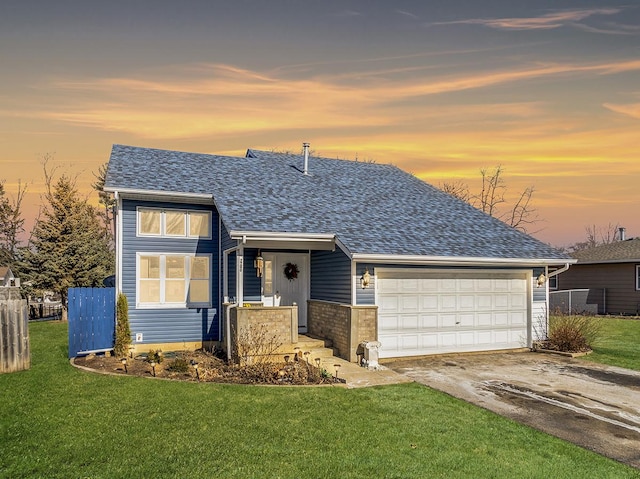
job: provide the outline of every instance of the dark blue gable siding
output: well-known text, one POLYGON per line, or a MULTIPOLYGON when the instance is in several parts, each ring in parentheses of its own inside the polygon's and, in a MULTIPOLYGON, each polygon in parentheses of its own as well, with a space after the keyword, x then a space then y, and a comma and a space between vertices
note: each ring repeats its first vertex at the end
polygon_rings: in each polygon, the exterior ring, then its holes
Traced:
POLYGON ((313 251, 311 254, 310 298, 314 300, 329 301, 344 304, 351 304, 351 261, 341 249, 337 248, 333 251, 313 251))
POLYGON ((136 333, 143 333, 143 343, 183 342, 219 340, 219 300, 220 296, 219 285, 219 227, 218 214, 214 206, 123 200, 121 217, 122 227, 122 292, 127 296, 129 305, 129 318, 132 335, 135 339, 136 333), (136 309, 136 254, 139 252, 160 253, 211 254, 212 308, 141 309, 136 309), (212 212, 212 240, 201 240, 181 238, 136 237, 136 213, 138 207, 190 210, 204 210, 212 212))

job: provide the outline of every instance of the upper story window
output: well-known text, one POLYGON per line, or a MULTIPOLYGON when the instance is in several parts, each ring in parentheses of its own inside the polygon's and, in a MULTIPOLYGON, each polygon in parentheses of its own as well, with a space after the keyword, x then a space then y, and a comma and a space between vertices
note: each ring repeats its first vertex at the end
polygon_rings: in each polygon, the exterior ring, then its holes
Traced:
POLYGON ((640 265, 636 265, 636 290, 640 290, 640 265))
POLYGON ((211 212, 205 211, 163 209, 153 208, 138 208, 137 213, 137 232, 138 236, 152 236, 182 238, 192 238, 211 239, 211 212))

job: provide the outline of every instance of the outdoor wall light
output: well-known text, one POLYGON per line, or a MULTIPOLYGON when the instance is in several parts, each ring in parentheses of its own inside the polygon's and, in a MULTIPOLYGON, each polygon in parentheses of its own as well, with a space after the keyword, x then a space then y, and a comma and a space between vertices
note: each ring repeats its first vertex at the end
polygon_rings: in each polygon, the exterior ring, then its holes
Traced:
POLYGON ((365 271, 361 277, 360 280, 361 287, 364 289, 368 287, 370 284, 371 275, 370 274, 368 268, 366 268, 365 271))
POLYGON ((257 277, 262 277, 263 273, 264 263, 264 259, 262 256, 260 251, 259 250, 258 255, 254 261, 254 267, 256 270, 257 277))
POLYGON ((547 280, 547 277, 543 274, 545 273, 541 273, 537 278, 536 282, 537 286, 538 287, 542 287, 547 280))
POLYGON ((126 374, 128 374, 127 359, 128 358, 125 357, 121 358, 121 362, 124 368, 126 374))

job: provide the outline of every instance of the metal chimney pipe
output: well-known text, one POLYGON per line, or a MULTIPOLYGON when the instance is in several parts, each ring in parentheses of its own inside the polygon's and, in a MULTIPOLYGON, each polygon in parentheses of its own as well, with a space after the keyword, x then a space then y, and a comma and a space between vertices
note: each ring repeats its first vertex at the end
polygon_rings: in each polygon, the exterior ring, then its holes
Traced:
POLYGON ((626 228, 622 227, 619 227, 619 240, 621 241, 625 241, 626 239, 626 228))
POLYGON ((303 144, 304 158, 304 162, 303 173, 308 176, 308 168, 309 152, 309 148, 310 144, 308 142, 304 142, 303 144))

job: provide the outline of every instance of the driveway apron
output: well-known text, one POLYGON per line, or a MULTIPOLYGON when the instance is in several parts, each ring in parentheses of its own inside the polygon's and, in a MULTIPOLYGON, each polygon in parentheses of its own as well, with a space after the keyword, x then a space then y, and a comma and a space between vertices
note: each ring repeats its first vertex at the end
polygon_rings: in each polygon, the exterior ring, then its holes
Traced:
POLYGON ((423 384, 606 456, 640 469, 640 372, 602 365, 556 355, 535 353, 497 353, 487 354, 424 357, 385 362, 386 366, 423 384))

